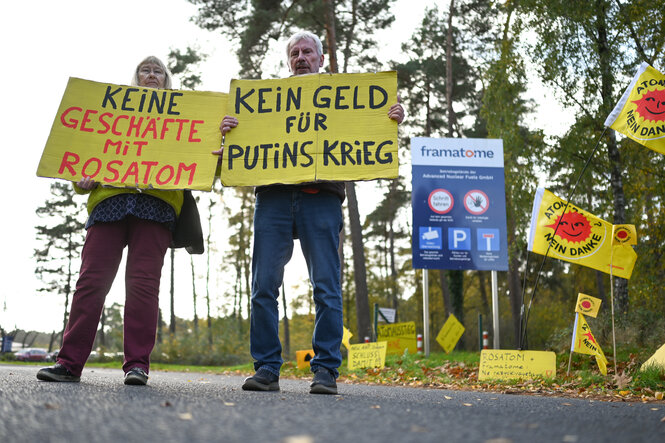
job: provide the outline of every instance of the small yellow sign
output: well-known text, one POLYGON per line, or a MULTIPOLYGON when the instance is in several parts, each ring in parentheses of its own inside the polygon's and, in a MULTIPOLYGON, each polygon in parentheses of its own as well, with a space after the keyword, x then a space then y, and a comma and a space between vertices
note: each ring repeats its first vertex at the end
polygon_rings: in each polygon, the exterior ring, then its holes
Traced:
POLYGON ((312 350, 301 350, 296 352, 297 369, 304 369, 310 367, 310 360, 315 356, 315 352, 312 350))
POLYGON ((628 246, 637 244, 637 234, 636 230, 635 225, 631 224, 619 224, 617 225, 613 225, 612 230, 612 246, 628 245, 628 246))
POLYGON ((575 312, 595 318, 597 316, 602 300, 579 292, 578 296, 575 312))
POLYGON ((348 369, 351 370, 365 368, 370 368, 377 367, 382 368, 385 366, 385 362, 387 347, 387 342, 375 342, 371 343, 352 344, 349 350, 348 363, 348 369))
POLYGON ((455 347, 465 330, 464 326, 460 323, 454 315, 450 314, 436 338, 436 341, 439 343, 446 353, 450 353, 455 347))
POLYGON ((495 350, 484 349, 481 353, 478 380, 501 379, 524 379, 538 377, 554 377, 556 373, 556 356, 554 352, 544 351, 495 350))
POLYGON ((389 355, 396 354, 402 354, 406 348, 412 354, 417 353, 416 330, 415 322, 406 322, 402 323, 384 324, 377 326, 377 341, 379 342, 383 341, 387 342, 387 352, 389 355))

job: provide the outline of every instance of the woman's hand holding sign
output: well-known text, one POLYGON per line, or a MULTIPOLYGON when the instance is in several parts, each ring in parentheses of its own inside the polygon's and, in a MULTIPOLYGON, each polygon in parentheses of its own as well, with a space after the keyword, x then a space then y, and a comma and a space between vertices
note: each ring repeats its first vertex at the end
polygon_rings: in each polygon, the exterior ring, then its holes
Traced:
POLYGON ((97 186, 98 183, 90 177, 84 177, 84 178, 80 180, 77 184, 78 187, 84 190, 89 191, 93 189, 97 186))

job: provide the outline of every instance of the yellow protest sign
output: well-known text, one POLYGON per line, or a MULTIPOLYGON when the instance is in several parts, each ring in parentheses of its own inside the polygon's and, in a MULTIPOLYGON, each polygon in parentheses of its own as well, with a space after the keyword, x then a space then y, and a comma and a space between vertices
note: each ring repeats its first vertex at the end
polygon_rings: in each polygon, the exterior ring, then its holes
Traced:
POLYGON ((439 343, 446 353, 450 353, 455 347, 465 330, 464 326, 457 319, 453 314, 450 314, 436 338, 436 341, 439 343))
POLYGON ((331 181, 366 180, 381 178, 393 178, 398 175, 397 136, 397 123, 386 116, 390 107, 397 102, 396 71, 366 74, 312 74, 272 80, 232 80, 230 88, 228 112, 238 118, 239 125, 226 135, 221 174, 222 183, 229 186, 264 185, 278 183, 300 183, 318 180, 331 181))
POLYGON ((556 356, 554 352, 542 351, 496 350, 483 349, 481 353, 479 369, 478 380, 501 379, 524 379, 533 378, 538 376, 545 377, 554 377, 556 373, 556 356))
POLYGON ((586 354, 594 356, 599 367, 600 372, 604 375, 607 375, 607 360, 600 346, 593 335, 587 322, 582 314, 578 313, 577 312, 574 327, 571 348, 571 352, 586 354))
POLYGON ((348 350, 351 346, 350 342, 350 338, 354 335, 344 326, 343 327, 343 334, 342 343, 348 350))
POLYGON ((597 316, 602 300, 579 292, 578 296, 575 312, 590 316, 594 318, 597 316))
POLYGON ((382 324, 377 326, 377 341, 383 341, 387 342, 387 352, 389 355, 396 354, 402 354, 406 348, 409 353, 417 353, 416 328, 415 322, 405 322, 403 323, 382 324))
POLYGON ((665 115, 662 104, 665 100, 665 75, 643 61, 637 71, 630 84, 617 104, 605 121, 605 125, 612 128, 639 143, 661 154, 665 154, 665 115))
POLYGON ((219 123, 226 112, 227 94, 212 92, 166 90, 101 83, 70 77, 37 170, 37 176, 56 178, 77 182, 85 176, 92 178, 103 185, 118 187, 211 190, 218 158, 210 152, 219 148, 221 140, 219 123))
POLYGON ((353 344, 349 347, 348 363, 348 369, 351 370, 365 368, 371 368, 376 367, 383 368, 385 365, 385 360, 387 348, 387 342, 375 342, 371 343, 353 344))
POLYGON ((648 360, 644 362, 640 369, 641 371, 646 369, 653 365, 658 366, 665 369, 665 344, 659 348, 648 360))
POLYGON ((310 366, 310 361, 315 355, 314 350, 301 350, 296 352, 296 361, 298 369, 304 369, 310 366))
POLYGON ((635 225, 631 224, 618 224, 612 226, 612 245, 615 246, 626 245, 628 246, 637 244, 637 234, 636 230, 635 225))
POLYGON ((534 200, 528 244, 528 250, 539 254, 546 255, 565 261, 592 268, 610 274, 610 261, 614 276, 630 279, 636 261, 637 255, 631 247, 622 247, 612 248, 612 225, 588 212, 566 202, 549 191, 543 188, 538 188, 534 200))

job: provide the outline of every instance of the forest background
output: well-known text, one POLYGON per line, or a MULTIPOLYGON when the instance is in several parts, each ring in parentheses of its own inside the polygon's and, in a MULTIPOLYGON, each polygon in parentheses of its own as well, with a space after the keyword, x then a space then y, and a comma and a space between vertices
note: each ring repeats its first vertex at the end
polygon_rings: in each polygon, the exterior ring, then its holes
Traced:
MULTIPOLYGON (((422 332, 422 271, 411 268, 409 139, 415 136, 501 138, 504 145, 510 270, 499 274, 499 305, 502 348, 515 348, 519 342, 523 294, 529 307, 527 348, 565 352, 569 346, 577 294, 583 292, 603 299, 600 316, 589 321, 595 336, 610 355, 609 277, 603 273, 549 259, 539 271, 543 257, 526 254, 526 238, 535 188, 543 185, 565 199, 597 142, 601 148, 592 159, 571 202, 608 221, 635 224, 638 231, 637 264, 631 280, 614 279, 614 293, 618 324, 617 341, 623 346, 653 352, 665 339, 662 254, 665 229, 657 220, 662 217, 664 192, 663 157, 609 130, 603 134, 603 123, 642 60, 662 71, 665 34, 660 16, 665 1, 493 1, 479 0, 428 2, 421 22, 411 29, 394 29, 396 0, 312 0, 274 1, 190 0, 197 7, 192 21, 207 32, 221 34, 232 43, 238 62, 238 78, 266 78, 287 76, 283 55, 286 40, 294 29, 309 29, 323 37, 327 71, 360 72, 394 69, 398 71, 399 89, 408 117, 400 127, 400 179, 347 185, 343 258, 344 321, 356 341, 372 334, 372 305, 396 308, 399 321, 414 321, 422 332), (563 110, 541 125, 536 117, 553 99, 563 110), (401 54, 380 51, 382 38, 401 40, 401 54), (551 132, 557 121, 567 122, 563 131, 551 132), (538 290, 532 292, 538 274, 538 290)), ((207 253, 191 257, 183 250, 172 251, 165 264, 161 295, 169 300, 168 310, 163 309, 154 360, 209 364, 231 364, 249 361, 248 342, 253 190, 249 188, 223 188, 217 185, 212 193, 198 193, 207 253), (192 316, 176 311, 176 300, 190 299, 192 316)), ((34 250, 35 270, 43 297, 59 297, 63 327, 76 278, 84 230, 84 200, 73 196, 68 183, 52 182, 50 199, 34 204, 43 222, 36 227, 39 244, 34 250)), ((483 316, 484 328, 491 331, 489 272, 429 270, 430 336, 435 337, 448 315, 454 313, 467 327, 459 348, 478 349, 478 315, 483 316)), ((301 280, 286 282, 280 302, 281 332, 287 358, 310 346, 314 309, 303 263, 295 258, 287 273, 297 268, 301 280)), ((172 46, 168 63, 184 88, 196 88, 201 82, 200 65, 207 55, 195 46, 172 46)), ((106 305, 97 339, 101 352, 122 350, 122 305, 115 301, 106 305)), ((5 321, 2 331, 30 344, 45 339, 37 334, 14 330, 5 321)), ((48 348, 58 347, 60 328, 48 335, 48 348)))

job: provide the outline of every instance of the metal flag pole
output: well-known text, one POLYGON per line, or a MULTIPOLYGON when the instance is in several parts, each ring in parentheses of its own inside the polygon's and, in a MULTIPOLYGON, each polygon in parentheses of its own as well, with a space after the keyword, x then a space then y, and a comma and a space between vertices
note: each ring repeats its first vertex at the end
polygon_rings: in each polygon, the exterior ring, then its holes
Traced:
POLYGON ((491 271, 492 295, 492 303, 493 325, 493 349, 500 349, 500 339, 499 314, 498 285, 498 275, 497 271, 491 271))
POLYGON ((430 348, 429 333, 429 313, 428 290, 429 286, 428 277, 428 269, 423 269, 422 277, 423 291, 423 348, 425 357, 429 357, 430 348))

